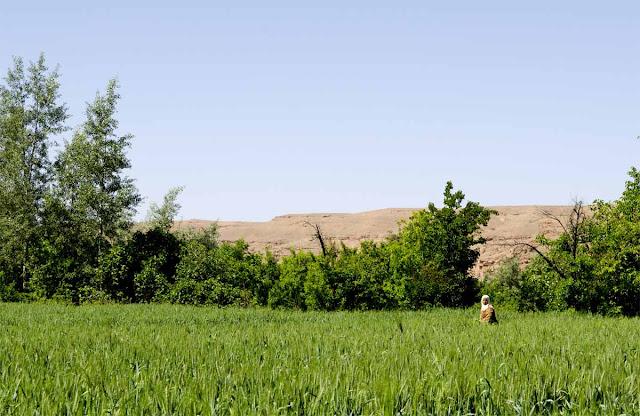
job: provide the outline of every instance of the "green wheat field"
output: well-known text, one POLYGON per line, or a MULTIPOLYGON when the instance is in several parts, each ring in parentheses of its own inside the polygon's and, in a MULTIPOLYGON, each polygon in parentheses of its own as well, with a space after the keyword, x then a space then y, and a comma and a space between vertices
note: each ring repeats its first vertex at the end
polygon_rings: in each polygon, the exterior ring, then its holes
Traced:
POLYGON ((41 304, 0 304, 0 322, 3 333, 0 343, 0 414, 209 415, 271 415, 286 414, 313 415, 528 414, 640 414, 640 320, 568 314, 521 314, 498 311, 499 326, 481 326, 477 321, 477 311, 437 309, 423 312, 347 312, 343 313, 275 311, 264 309, 218 309, 163 305, 68 306, 41 304))

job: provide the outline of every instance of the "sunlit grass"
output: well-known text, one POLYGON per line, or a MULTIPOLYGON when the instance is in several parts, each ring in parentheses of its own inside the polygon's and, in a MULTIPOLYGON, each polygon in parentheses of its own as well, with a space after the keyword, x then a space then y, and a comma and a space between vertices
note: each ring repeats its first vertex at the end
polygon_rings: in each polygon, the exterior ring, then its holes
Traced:
POLYGON ((639 384, 640 366, 640 321, 567 314, 531 314, 499 313, 499 326, 479 325, 476 310, 436 310, 424 312, 306 313, 286 311, 199 308, 162 305, 98 306, 75 307, 54 305, 1 304, 0 323, 4 335, 0 339, 0 414, 268 414, 536 414, 541 413, 590 414, 638 414, 640 410, 639 384))

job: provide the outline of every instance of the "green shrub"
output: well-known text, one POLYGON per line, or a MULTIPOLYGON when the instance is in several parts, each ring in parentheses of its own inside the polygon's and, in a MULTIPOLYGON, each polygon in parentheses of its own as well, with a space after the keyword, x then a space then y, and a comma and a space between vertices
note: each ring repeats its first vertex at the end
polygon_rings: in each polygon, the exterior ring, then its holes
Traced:
POLYGON ((166 263, 165 259, 161 254, 150 258, 144 261, 142 271, 134 275, 135 297, 138 302, 148 303, 157 300, 161 300, 166 294, 169 288, 169 284, 166 276, 162 273, 161 269, 166 263))
POLYGON ((269 306, 277 308, 283 307, 285 308, 306 309, 307 305, 305 298, 305 290, 304 286, 308 271, 309 266, 315 262, 315 256, 307 252, 292 250, 290 254, 282 259, 280 263, 280 268, 279 279, 272 287, 269 292, 268 302, 269 306))
POLYGON ((309 264, 303 284, 304 301, 307 309, 316 310, 331 310, 335 308, 335 300, 334 302, 335 291, 330 285, 328 281, 327 272, 318 260, 309 264))
POLYGON ((133 278, 133 273, 131 269, 133 263, 132 254, 128 246, 125 242, 116 243, 98 259, 98 265, 94 284, 96 288, 109 294, 111 298, 117 301, 125 301, 129 302, 134 300, 134 289, 132 288, 133 278))
POLYGON ((402 305, 405 299, 404 282, 391 268, 390 261, 391 251, 388 243, 375 243, 371 241, 365 241, 356 249, 342 248, 335 262, 335 272, 339 281, 338 292, 340 308, 357 310, 393 308, 402 305))
POLYGON ((5 277, 5 273, 0 270, 0 302, 14 302, 22 300, 19 293, 15 288, 15 282, 10 280, 5 277))
POLYGON ((518 257, 514 257, 506 260, 501 263, 498 268, 489 272, 482 283, 482 293, 490 296, 492 301, 495 305, 499 305, 500 309, 506 308, 516 310, 521 310, 525 309, 520 306, 524 295, 522 291, 523 277, 518 257))
POLYGON ((199 284, 194 280, 185 279, 181 280, 177 280, 173 286, 172 286, 166 299, 171 303, 184 304, 199 304, 201 300, 199 296, 199 284))
POLYGON ((200 304, 224 306, 234 305, 243 306, 250 306, 253 302, 253 298, 250 292, 220 281, 216 279, 208 279, 198 284, 198 303, 200 304))

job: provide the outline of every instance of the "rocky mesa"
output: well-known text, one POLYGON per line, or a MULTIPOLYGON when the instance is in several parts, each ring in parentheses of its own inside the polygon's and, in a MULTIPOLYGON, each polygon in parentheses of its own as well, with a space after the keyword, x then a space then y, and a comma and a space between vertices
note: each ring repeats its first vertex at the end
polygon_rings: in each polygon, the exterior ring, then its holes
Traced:
MULTIPOLYGON (((406 208, 391 208, 359 213, 326 213, 282 215, 265 222, 218 221, 221 241, 245 240, 252 251, 263 251, 268 248, 277 256, 284 256, 292 249, 301 249, 319 252, 320 248, 314 237, 313 225, 317 224, 325 235, 338 244, 343 243, 350 247, 356 246, 363 240, 380 241, 399 230, 400 222, 409 218, 416 209, 406 208)), ((571 206, 497 206, 492 208, 498 212, 481 232, 488 242, 480 248, 480 257, 472 272, 475 277, 482 278, 495 267, 507 258, 518 255, 524 264, 533 254, 526 246, 515 244, 525 242, 531 243, 537 235, 544 234, 550 237, 557 236, 561 230, 560 224, 546 213, 562 220, 567 218, 571 210, 571 206)), ((179 221, 176 227, 196 229, 208 226, 213 221, 199 220, 179 221)))

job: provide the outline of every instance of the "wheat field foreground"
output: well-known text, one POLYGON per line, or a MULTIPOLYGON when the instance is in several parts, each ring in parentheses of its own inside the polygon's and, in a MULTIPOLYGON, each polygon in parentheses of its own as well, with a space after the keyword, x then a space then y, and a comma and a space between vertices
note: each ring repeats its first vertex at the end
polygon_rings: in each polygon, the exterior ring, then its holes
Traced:
POLYGON ((475 310, 436 310, 419 312, 310 313, 248 309, 215 309, 164 305, 88 306, 79 307, 55 305, 0 304, 0 322, 4 334, 0 341, 0 414, 58 415, 65 414, 231 414, 236 415, 319 414, 636 414, 640 412, 639 320, 595 317, 572 314, 535 314, 499 313, 500 325, 491 327, 478 325, 475 310))

